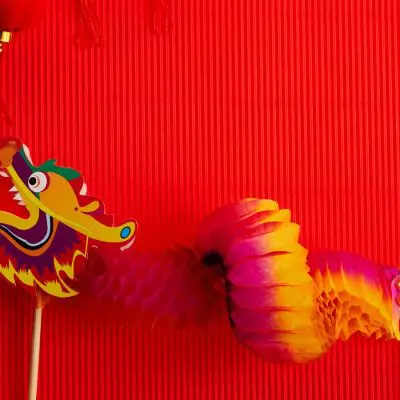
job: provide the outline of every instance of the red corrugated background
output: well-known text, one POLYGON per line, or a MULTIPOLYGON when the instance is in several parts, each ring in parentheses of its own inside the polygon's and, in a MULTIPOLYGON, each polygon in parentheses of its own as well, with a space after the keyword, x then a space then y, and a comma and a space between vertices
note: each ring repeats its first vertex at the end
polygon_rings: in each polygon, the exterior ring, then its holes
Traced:
MULTIPOLYGON (((76 26, 74 1, 54 0, 39 28, 17 35, 0 60, 1 91, 15 120, 14 129, 1 122, 1 136, 20 134, 33 150, 37 162, 56 155, 63 164, 72 165, 85 173, 92 193, 99 195, 120 218, 135 217, 141 224, 138 247, 153 248, 188 239, 201 218, 214 207, 244 196, 272 197, 293 211, 293 218, 302 225, 301 241, 311 249, 338 249, 359 252, 379 263, 394 264, 399 261, 400 130, 399 125, 399 2, 395 0, 190 0, 172 0, 170 5, 173 28, 169 34, 152 33, 150 0, 97 0, 97 10, 106 42, 104 48, 84 51, 73 45, 76 26)), ((39 399, 249 400, 280 399, 396 399, 399 391, 400 344, 358 339, 336 346, 327 357, 306 366, 276 366, 261 362, 236 344, 226 321, 201 329, 170 333, 143 325, 138 321, 117 321, 91 317, 73 302, 63 308, 51 306, 44 312, 39 390, 39 399)), ((0 399, 26 399, 33 304, 29 298, 2 283, 0 287, 0 399)))

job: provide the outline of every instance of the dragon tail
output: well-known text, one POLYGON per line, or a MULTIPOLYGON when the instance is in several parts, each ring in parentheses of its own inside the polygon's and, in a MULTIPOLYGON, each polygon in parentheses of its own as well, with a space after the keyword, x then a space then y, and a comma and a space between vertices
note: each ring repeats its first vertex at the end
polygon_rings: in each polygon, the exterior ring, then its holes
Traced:
POLYGON ((338 257, 325 254, 309 257, 307 250, 299 244, 299 226, 291 221, 290 211, 280 208, 276 202, 269 200, 248 199, 218 209, 201 223, 193 248, 180 247, 156 254, 142 254, 133 249, 114 254, 107 249, 100 247, 89 257, 87 270, 93 272, 89 282, 89 290, 99 299, 150 312, 158 318, 169 318, 177 322, 208 321, 217 313, 227 307, 232 328, 239 341, 259 356, 273 362, 304 362, 318 358, 339 338, 346 338, 356 331, 369 335, 374 333, 380 336, 393 337, 389 283, 397 271, 393 270, 390 276, 377 272, 379 268, 371 263, 367 265, 372 275, 371 286, 366 286, 360 281, 365 265, 362 261, 345 257, 344 263, 337 263, 338 257), (375 295, 367 295, 374 287, 378 288, 375 295), (364 317, 363 324, 356 323, 354 319, 364 317))

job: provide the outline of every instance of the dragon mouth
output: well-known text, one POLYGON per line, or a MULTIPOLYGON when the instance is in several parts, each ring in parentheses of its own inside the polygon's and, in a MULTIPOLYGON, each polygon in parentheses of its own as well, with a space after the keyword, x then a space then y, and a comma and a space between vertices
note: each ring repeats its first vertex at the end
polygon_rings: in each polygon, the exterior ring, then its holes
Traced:
POLYGON ((8 173, 4 169, 0 169, 0 209, 2 210, 24 218, 28 217, 28 211, 26 207, 25 203, 18 189, 17 189, 8 173))

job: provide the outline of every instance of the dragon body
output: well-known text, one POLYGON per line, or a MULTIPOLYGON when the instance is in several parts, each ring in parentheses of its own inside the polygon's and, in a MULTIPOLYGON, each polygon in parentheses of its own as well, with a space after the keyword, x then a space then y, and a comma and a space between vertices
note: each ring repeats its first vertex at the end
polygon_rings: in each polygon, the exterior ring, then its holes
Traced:
POLYGON ((78 289, 92 296, 99 302, 110 302, 131 309, 136 308, 160 318, 168 318, 181 323, 206 321, 226 309, 232 328, 239 341, 261 357, 273 362, 304 362, 313 360, 324 354, 337 339, 345 340, 357 332, 367 336, 399 340, 400 268, 379 266, 359 256, 347 253, 309 252, 299 242, 300 227, 291 221, 290 211, 282 209, 273 200, 247 199, 218 209, 200 225, 192 247, 178 247, 158 253, 140 253, 132 247, 137 225, 131 220, 116 228, 99 200, 88 196, 81 175, 74 170, 57 166, 53 160, 38 167, 33 165, 27 148, 16 138, 0 142, 0 274, 13 284, 20 283, 32 291, 39 289, 53 296, 70 297, 78 294, 78 289))

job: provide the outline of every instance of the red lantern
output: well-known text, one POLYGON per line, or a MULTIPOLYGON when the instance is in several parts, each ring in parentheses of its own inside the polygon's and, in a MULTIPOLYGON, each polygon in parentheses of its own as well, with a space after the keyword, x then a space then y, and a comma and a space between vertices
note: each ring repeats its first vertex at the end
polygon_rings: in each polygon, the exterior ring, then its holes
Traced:
POLYGON ((38 22, 43 15, 44 11, 44 4, 46 0, 0 0, 0 51, 2 43, 10 42, 11 36, 11 32, 19 31, 23 29, 31 26, 38 22))

